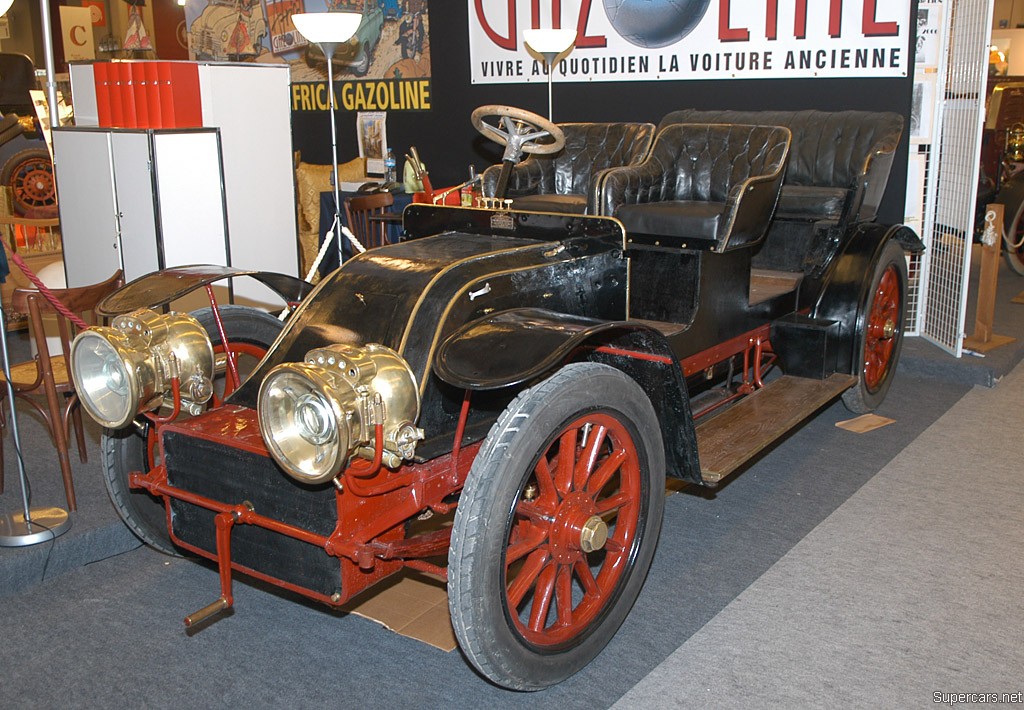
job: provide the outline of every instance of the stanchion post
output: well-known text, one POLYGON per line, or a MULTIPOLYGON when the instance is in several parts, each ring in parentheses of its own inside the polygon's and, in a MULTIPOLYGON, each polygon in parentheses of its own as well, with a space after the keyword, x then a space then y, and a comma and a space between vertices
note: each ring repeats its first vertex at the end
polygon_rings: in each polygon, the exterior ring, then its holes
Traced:
POLYGON ((998 203, 986 205, 985 234, 982 240, 980 273, 974 332, 963 341, 964 348, 983 353, 1014 341, 1013 337, 995 334, 993 328, 1001 241, 1000 232, 1004 217, 1004 206, 998 203))

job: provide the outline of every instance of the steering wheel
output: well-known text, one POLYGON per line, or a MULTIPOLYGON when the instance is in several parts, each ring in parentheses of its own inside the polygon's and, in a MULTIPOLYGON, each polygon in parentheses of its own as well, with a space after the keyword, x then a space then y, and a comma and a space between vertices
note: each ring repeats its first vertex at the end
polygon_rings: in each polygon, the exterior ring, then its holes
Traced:
POLYGON ((542 155, 556 153, 563 148, 565 141, 563 132, 558 126, 542 116, 516 107, 501 105, 484 105, 475 109, 471 115, 472 124, 481 134, 506 147, 502 161, 517 163, 522 153, 542 155))

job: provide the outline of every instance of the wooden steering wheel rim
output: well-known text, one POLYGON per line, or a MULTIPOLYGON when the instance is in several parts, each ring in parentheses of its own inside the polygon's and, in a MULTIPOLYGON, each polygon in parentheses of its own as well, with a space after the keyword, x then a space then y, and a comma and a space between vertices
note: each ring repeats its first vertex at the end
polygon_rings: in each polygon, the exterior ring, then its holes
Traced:
POLYGON ((544 155, 556 153, 564 147, 564 133, 556 124, 537 114, 515 107, 503 105, 484 105, 475 109, 471 116, 472 124, 481 134, 502 145, 508 145, 509 135, 488 123, 483 119, 492 116, 496 116, 500 118, 509 118, 549 134, 554 141, 550 143, 537 143, 533 141, 524 142, 521 147, 522 152, 530 154, 544 155))

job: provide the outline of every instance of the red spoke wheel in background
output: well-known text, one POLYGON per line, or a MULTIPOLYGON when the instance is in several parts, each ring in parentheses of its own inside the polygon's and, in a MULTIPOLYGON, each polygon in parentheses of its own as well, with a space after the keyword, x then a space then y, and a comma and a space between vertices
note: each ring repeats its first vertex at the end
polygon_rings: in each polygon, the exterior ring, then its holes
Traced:
POLYGON ((624 620, 640 591, 656 547, 664 503, 664 454, 658 422, 651 403, 639 386, 620 371, 601 364, 579 363, 568 366, 512 402, 490 432, 471 470, 455 517, 449 559, 449 600, 453 624, 464 654, 482 674, 499 685, 520 690, 537 690, 558 683, 584 667, 603 649, 624 620))
POLYGON ((44 148, 32 148, 20 151, 7 160, 0 174, 0 182, 10 188, 15 213, 23 217, 39 219, 57 217, 55 181, 52 162, 48 151, 44 148))
MULTIPOLYGON (((145 491, 129 488, 128 477, 132 472, 148 471, 153 467, 156 438, 152 427, 146 424, 143 432, 132 426, 119 430, 105 430, 101 439, 104 481, 115 509, 131 531, 149 546, 169 554, 178 554, 169 537, 165 507, 163 501, 145 491)), ((282 329, 284 323, 268 313, 252 308, 231 305, 218 307, 226 335, 237 360, 240 375, 243 379, 258 363, 282 329)), ((212 342, 218 363, 214 385, 216 402, 232 392, 230 378, 225 378, 222 343, 210 308, 205 308, 193 313, 206 330, 212 342)))
POLYGON ((844 404, 854 413, 868 413, 877 408, 884 399, 895 372, 902 344, 906 315, 906 301, 908 285, 907 264, 902 247, 896 241, 888 241, 875 266, 867 301, 858 317, 857 346, 856 350, 858 383, 843 394, 844 404))

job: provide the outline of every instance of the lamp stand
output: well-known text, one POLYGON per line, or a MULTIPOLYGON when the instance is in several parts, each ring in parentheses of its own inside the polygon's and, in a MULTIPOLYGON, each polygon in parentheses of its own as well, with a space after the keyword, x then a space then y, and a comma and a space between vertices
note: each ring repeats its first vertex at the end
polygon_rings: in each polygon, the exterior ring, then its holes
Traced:
POLYGON ((3 371, 6 379, 7 393, 10 409, 12 435, 17 456, 19 475, 22 491, 23 512, 0 514, 0 547, 14 547, 27 546, 55 539, 69 529, 71 524, 68 512, 58 507, 38 508, 30 509, 29 505, 27 479, 21 454, 21 445, 13 386, 11 379, 5 314, 0 307, 0 346, 3 358, 3 371))
POLYGON ((340 197, 339 168, 337 146, 337 135, 335 109, 335 93, 333 77, 333 57, 337 44, 333 42, 321 42, 320 45, 327 60, 328 92, 332 147, 331 153, 335 211, 333 225, 334 234, 337 244, 338 260, 340 266, 343 262, 342 224, 341 220, 340 197))
POLYGON ((547 65, 548 83, 548 103, 549 107, 548 118, 553 123, 552 98, 553 67, 558 54, 557 52, 542 52, 546 65, 547 65))

